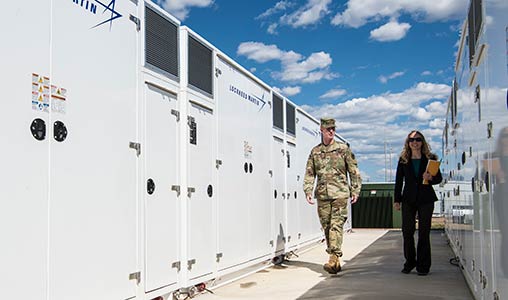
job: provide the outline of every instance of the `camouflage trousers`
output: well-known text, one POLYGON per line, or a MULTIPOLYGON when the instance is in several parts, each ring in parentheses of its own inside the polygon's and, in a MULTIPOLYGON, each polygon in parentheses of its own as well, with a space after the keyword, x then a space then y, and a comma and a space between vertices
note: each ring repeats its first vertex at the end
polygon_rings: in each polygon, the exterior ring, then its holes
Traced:
POLYGON ((347 199, 328 199, 326 200, 318 200, 318 214, 321 225, 324 231, 327 244, 326 252, 329 254, 335 254, 342 257, 342 252, 341 248, 343 239, 343 226, 347 218, 347 199))

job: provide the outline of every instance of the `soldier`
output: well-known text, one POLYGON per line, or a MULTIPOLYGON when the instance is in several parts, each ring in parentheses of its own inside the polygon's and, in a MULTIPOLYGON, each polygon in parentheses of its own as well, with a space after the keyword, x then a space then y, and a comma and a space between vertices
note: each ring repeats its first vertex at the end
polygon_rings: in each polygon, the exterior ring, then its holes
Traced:
POLYGON ((306 167, 306 172, 304 180, 304 190, 307 202, 312 205, 314 204, 312 193, 314 186, 315 177, 317 176, 317 183, 315 193, 314 193, 318 203, 318 215, 325 234, 327 245, 326 251, 329 255, 329 261, 323 266, 326 271, 331 274, 335 274, 341 271, 340 259, 342 252, 341 248, 343 237, 343 226, 347 218, 347 201, 351 196, 351 204, 357 201, 361 186, 361 179, 356 160, 354 155, 346 144, 335 141, 335 119, 323 118, 321 121, 321 126, 322 142, 311 150, 306 167), (349 185, 347 176, 349 172, 350 183, 349 185))

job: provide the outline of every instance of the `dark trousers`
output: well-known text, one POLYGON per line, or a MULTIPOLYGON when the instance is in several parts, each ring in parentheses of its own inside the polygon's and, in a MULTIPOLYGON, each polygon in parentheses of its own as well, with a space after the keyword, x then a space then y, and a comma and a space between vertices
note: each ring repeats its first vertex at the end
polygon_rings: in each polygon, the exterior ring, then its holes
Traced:
POLYGON ((402 203, 402 227, 404 246, 405 267, 412 268, 416 266, 418 272, 429 272, 431 264, 431 255, 430 232, 433 211, 434 209, 434 202, 422 204, 402 203), (415 224, 417 213, 418 215, 418 242, 416 250, 414 235, 416 228, 415 224))

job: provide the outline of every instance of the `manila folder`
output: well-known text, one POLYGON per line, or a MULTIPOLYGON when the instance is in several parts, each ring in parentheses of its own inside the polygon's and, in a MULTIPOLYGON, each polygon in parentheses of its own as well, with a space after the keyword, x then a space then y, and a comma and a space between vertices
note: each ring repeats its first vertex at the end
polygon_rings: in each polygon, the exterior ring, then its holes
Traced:
MULTIPOLYGON (((433 176, 437 175, 440 166, 440 162, 436 160, 428 160, 428 165, 427 163, 426 171, 430 173, 433 176)), ((423 183, 424 184, 428 184, 428 183, 424 178, 423 183)))

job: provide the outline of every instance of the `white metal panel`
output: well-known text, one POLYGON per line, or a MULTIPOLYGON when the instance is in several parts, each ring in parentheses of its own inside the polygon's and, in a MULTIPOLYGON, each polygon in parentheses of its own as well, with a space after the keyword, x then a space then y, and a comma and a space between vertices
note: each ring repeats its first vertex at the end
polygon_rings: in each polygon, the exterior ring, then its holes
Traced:
MULTIPOLYGON (((188 185, 192 190, 188 193, 190 197, 188 200, 188 236, 189 277, 191 280, 207 275, 212 274, 215 269, 216 261, 216 196, 217 188, 216 175, 217 171, 216 164, 216 121, 214 113, 211 109, 190 101, 189 106, 189 116, 194 119, 196 131, 196 144, 187 143, 188 159, 188 185)), ((190 127, 190 119, 187 126, 190 127)))
POLYGON ((506 47, 508 6, 498 1, 472 1, 482 6, 481 17, 474 20, 483 19, 483 26, 478 26, 480 33, 474 57, 470 66, 468 43, 474 39, 468 36, 469 30, 463 30, 462 45, 463 50, 457 61, 456 74, 458 89, 458 115, 459 125, 450 129, 452 135, 445 151, 445 165, 449 166, 451 175, 456 181, 449 180, 447 185, 453 187, 453 191, 445 203, 448 216, 447 231, 453 242, 455 251, 464 267, 464 274, 473 292, 476 299, 503 299, 508 297, 507 260, 505 253, 507 248, 506 240, 507 223, 503 222, 507 212, 505 205, 506 193, 501 192, 506 186, 499 171, 504 166, 498 163, 504 159, 503 152, 502 132, 508 127, 507 106, 508 71, 506 67, 506 47), (473 216, 465 214, 472 205, 473 216), (465 162, 461 158, 465 152, 465 162))
MULTIPOLYGON (((177 128, 177 116, 171 113, 177 108, 177 97, 169 90, 164 90, 148 83, 145 88, 145 107, 146 111, 145 118, 146 125, 145 132, 145 181, 152 179, 155 184, 155 189, 151 195, 145 190, 145 235, 146 243, 145 254, 146 266, 145 289, 148 292, 177 283, 177 268, 173 267, 173 263, 179 261, 178 241, 180 237, 179 226, 180 218, 178 214, 179 208, 176 188, 179 187, 178 148, 179 135, 177 128)), ((182 190, 182 194, 187 192, 182 190)))
POLYGON ((321 142, 321 137, 318 123, 299 111, 298 110, 297 117, 298 121, 296 130, 297 130, 298 143, 297 150, 297 163, 298 167, 297 172, 299 179, 297 188, 298 194, 298 200, 300 215, 300 227, 301 237, 300 241, 305 242, 322 236, 323 234, 317 213, 317 205, 309 205, 306 200, 303 189, 303 182, 305 175, 305 171, 306 163, 312 148, 321 142))
POLYGON ((136 141, 136 64, 137 60, 136 47, 137 33, 135 24, 129 20, 129 14, 136 14, 136 7, 131 1, 117 1, 115 6, 102 7, 96 2, 55 1, 52 6, 52 71, 50 77, 52 88, 52 122, 62 121, 68 130, 68 137, 60 143, 51 136, 50 260, 49 299, 68 299, 70 294, 75 299, 124 299, 135 295, 135 282, 129 280, 129 274, 136 271, 136 152, 129 148, 129 141, 136 141))
MULTIPOLYGON (((271 112, 268 100, 270 93, 259 85, 245 76, 245 83, 243 84, 250 95, 251 99, 256 97, 257 103, 249 102, 244 101, 247 109, 245 133, 244 150, 243 156, 249 165, 249 172, 247 178, 248 183, 249 215, 249 254, 252 260, 263 256, 271 255, 272 248, 270 243, 271 239, 272 222, 271 179, 270 175, 271 163, 270 135, 271 131, 271 112)), ((239 82, 235 79, 234 84, 239 82)))
POLYGON ((217 99, 218 121, 218 155, 223 165, 219 168, 218 205, 218 247, 222 257, 219 262, 219 269, 227 268, 237 264, 246 262, 258 255, 262 255, 270 249, 269 238, 270 221, 271 212, 270 208, 269 153, 269 129, 271 125, 269 121, 270 111, 268 103, 269 92, 227 62, 217 57, 215 64, 221 73, 218 77, 217 99))
POLYGON ((300 237, 300 225, 301 221, 298 202, 303 198, 298 199, 298 193, 301 189, 297 184, 297 177, 298 169, 303 167, 297 164, 298 160, 296 148, 295 144, 287 142, 286 145, 286 192, 287 214, 287 230, 288 228, 287 237, 288 247, 292 247, 298 244, 300 237))
POLYGON ((479 47, 477 51, 477 55, 481 54, 482 49, 485 45, 483 60, 479 59, 480 65, 477 71, 477 76, 481 91, 480 96, 482 123, 479 127, 484 137, 484 144, 488 145, 486 152, 487 159, 483 161, 488 171, 489 197, 483 204, 484 211, 483 215, 485 227, 484 232, 484 267, 483 271, 486 283, 485 292, 485 299, 491 299, 495 292, 500 299, 508 298, 508 259, 506 254, 508 250, 508 224, 505 220, 508 213, 507 199, 508 173, 508 67, 507 63, 508 52, 508 4, 496 1, 484 1, 484 32, 479 41, 479 47), (487 128, 490 124, 492 129, 489 137, 487 128))
POLYGON ((2 169, 0 176, 0 201, 2 205, 0 212, 0 235, 2 239, 0 250, 0 264, 3 270, 0 276, 0 293, 4 299, 16 299, 21 291, 29 289, 32 299, 47 299, 47 251, 48 193, 48 147, 51 137, 49 113, 39 109, 37 103, 44 103, 37 98, 48 92, 38 90, 48 84, 33 82, 32 73, 36 73, 41 76, 49 76, 50 1, 14 1, 2 3, 5 14, 0 20, 0 26, 2 34, 2 45, 0 49, 0 87, 2 91, 2 102, 3 106, 0 121, 2 136, 0 144, 0 165, 2 169), (40 142, 31 135, 30 126, 36 117, 44 120, 46 127, 46 138, 40 142), (34 92, 36 106, 32 108, 32 92, 34 92))
POLYGON ((287 224, 286 194, 285 185, 285 176, 286 158, 284 146, 284 141, 274 136, 272 143, 272 159, 273 179, 272 177, 273 185, 273 191, 274 219, 273 223, 275 232, 274 233, 275 250, 276 254, 280 254, 280 252, 284 252, 286 248, 287 224))

